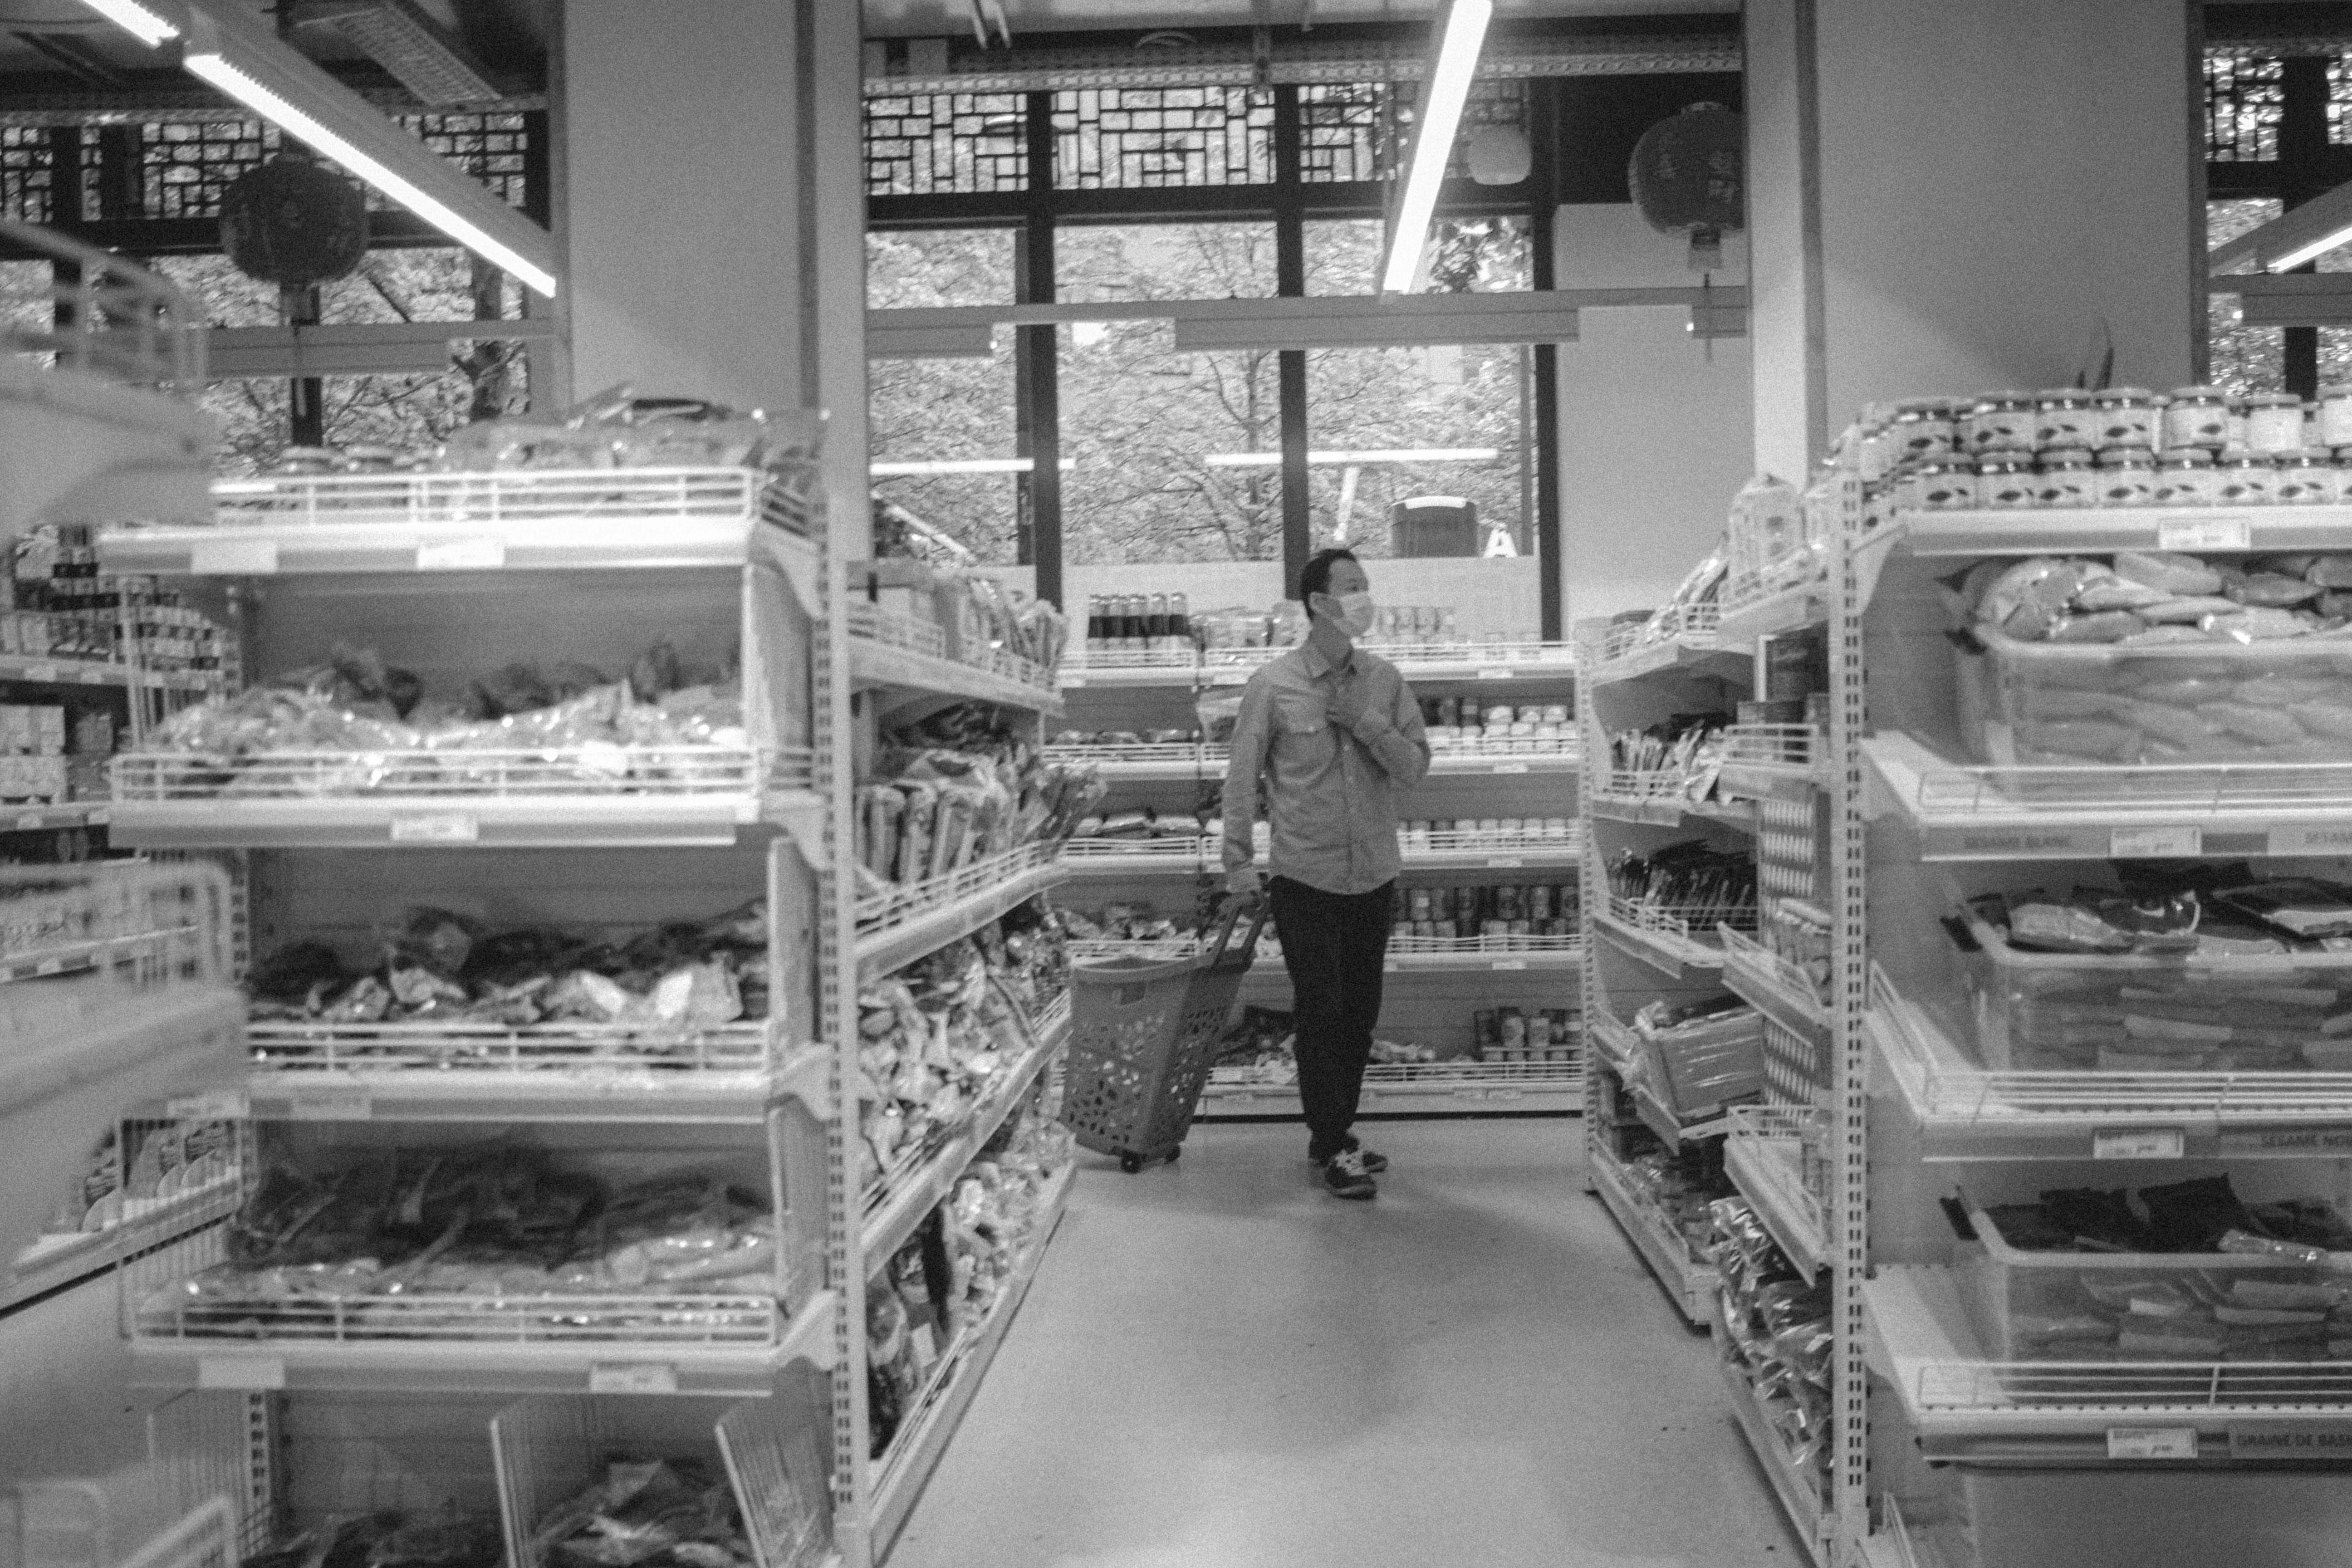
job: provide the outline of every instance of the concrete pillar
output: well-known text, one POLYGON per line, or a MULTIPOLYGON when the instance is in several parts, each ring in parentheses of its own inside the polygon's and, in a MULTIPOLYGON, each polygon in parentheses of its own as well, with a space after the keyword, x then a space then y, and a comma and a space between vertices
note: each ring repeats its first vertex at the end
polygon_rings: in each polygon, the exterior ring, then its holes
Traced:
POLYGON ((1868 401, 2070 383, 2101 328, 2113 337, 2116 381, 2164 388, 2189 379, 2197 314, 2191 166, 2201 156, 2187 9, 2181 0, 1975 0, 1968 5, 1887 4, 1885 0, 1754 0, 1747 6, 1755 277, 1756 436, 1759 465, 1790 476, 1868 401))
MULTIPOLYGON (((1571 632, 1580 620, 1663 604, 1693 566, 1715 547, 1733 497, 1750 471, 1750 345, 1745 338, 1703 342, 1689 335, 1690 310, 1683 307, 1586 309, 1580 313, 1580 341, 1559 346, 1561 541, 1564 621, 1571 632)), ((1555 272, 1559 288, 1688 287, 1702 281, 1687 266, 1688 241, 1655 233, 1629 203, 1562 205, 1556 220, 1555 272)), ((1740 237, 1728 236, 1725 268, 1712 276, 1718 287, 1747 282, 1740 237)))

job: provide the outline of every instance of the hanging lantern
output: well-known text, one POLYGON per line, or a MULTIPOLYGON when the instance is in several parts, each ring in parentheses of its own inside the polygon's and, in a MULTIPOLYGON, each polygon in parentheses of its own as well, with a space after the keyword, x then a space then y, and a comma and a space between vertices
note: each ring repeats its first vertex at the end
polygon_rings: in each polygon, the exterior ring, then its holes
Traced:
POLYGON ((1744 117, 1715 103, 1698 103, 1651 126, 1637 142, 1630 163, 1629 177, 1634 200, 1648 223, 1660 233, 1687 233, 1691 237, 1693 268, 1710 270, 1720 265, 1720 236, 1744 227, 1744 117))
POLYGON ((1466 152, 1469 173, 1475 183, 1486 185, 1516 184, 1527 178, 1532 167, 1531 149, 1524 128, 1509 124, 1491 124, 1479 127, 1469 138, 1466 152))
POLYGON ((222 248, 245 275, 285 288, 299 288, 347 276, 358 267, 367 249, 368 224, 364 196, 355 184, 332 170, 304 159, 282 154, 239 175, 223 195, 219 219, 222 248))

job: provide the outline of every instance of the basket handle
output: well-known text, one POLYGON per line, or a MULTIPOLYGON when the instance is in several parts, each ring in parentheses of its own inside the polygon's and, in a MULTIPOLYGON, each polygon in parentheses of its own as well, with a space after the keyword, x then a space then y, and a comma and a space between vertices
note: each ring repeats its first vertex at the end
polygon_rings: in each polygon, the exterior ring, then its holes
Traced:
POLYGON ((1218 920, 1216 941, 1206 957, 1203 967, 1213 970, 1226 967, 1228 950, 1238 919, 1245 908, 1252 912, 1253 918, 1240 947, 1239 967, 1247 968, 1253 961, 1255 944, 1269 913, 1269 901, 1262 894, 1249 899, 1227 896, 1218 920))

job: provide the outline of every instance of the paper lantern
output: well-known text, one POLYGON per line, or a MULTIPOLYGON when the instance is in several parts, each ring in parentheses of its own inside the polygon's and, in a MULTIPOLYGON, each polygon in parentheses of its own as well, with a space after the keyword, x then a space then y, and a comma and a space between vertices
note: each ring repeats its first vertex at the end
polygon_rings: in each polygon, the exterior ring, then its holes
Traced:
POLYGON ((332 170, 307 160, 280 155, 238 176, 223 195, 219 219, 222 247, 234 264, 247 276, 284 287, 302 287, 347 276, 357 268, 367 250, 368 226, 365 198, 357 185, 332 170))
POLYGON ((1651 126, 1636 142, 1628 172, 1633 198, 1646 220, 1660 233, 1687 233, 1692 239, 1695 258, 1706 252, 1719 256, 1720 235, 1744 227, 1744 117, 1714 103, 1699 103, 1651 126))
POLYGON ((1524 130, 1513 124, 1490 124, 1478 128, 1470 137, 1466 150, 1468 170, 1475 183, 1486 185, 1515 184, 1526 179, 1531 169, 1531 148, 1524 130))

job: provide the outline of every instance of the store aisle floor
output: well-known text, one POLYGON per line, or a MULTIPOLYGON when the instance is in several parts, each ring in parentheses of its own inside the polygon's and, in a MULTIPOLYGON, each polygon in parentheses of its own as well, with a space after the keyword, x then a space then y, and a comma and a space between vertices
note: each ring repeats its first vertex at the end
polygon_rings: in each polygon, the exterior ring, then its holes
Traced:
POLYGON ((1740 1568, 1805 1561, 1730 1416, 1707 1340, 1685 1330, 1605 1210, 1584 1191, 1575 1121, 1370 1123, 1360 1131, 1397 1163, 1376 1203, 1342 1204, 1313 1186, 1300 1128, 1236 1125, 1196 1127, 1180 1164, 1126 1177, 1108 1161, 1086 1154, 1066 1216, 1008 1340, 889 1561, 889 1568, 1740 1568))

